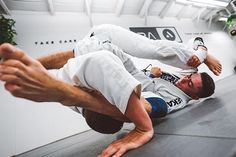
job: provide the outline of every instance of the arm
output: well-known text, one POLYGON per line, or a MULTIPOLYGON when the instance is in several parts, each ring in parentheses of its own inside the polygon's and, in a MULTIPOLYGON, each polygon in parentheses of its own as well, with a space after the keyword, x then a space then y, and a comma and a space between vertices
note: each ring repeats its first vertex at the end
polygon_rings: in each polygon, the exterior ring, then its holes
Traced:
POLYGON ((74 57, 73 51, 69 50, 68 51, 56 52, 58 53, 50 54, 51 55, 41 57, 37 59, 46 69, 58 69, 62 67, 63 67, 64 63, 65 65, 69 59, 74 57))
POLYGON ((73 103, 81 101, 81 98, 85 98, 86 102, 82 102, 86 104, 83 108, 87 108, 90 103, 92 107, 91 110, 92 110, 96 112, 101 111, 100 113, 106 114, 109 115, 114 118, 119 120, 133 122, 135 126, 135 129, 130 132, 124 137, 118 140, 113 141, 100 155, 100 157, 105 157, 113 155, 121 156, 129 150, 137 148, 143 145, 149 141, 150 141, 153 136, 154 132, 153 130, 152 123, 143 105, 139 99, 133 91, 132 95, 130 97, 127 108, 125 113, 125 117, 122 117, 121 112, 115 107, 115 108, 111 108, 111 106, 115 106, 109 103, 103 96, 95 94, 94 97, 95 95, 98 99, 100 96, 100 100, 93 97, 91 99, 90 97, 86 98, 85 97, 78 94, 78 90, 77 89, 75 90, 66 92, 65 98, 63 103, 66 105, 75 104, 73 103), (75 94, 70 94, 73 93, 75 94))
POLYGON ((151 120, 150 119, 141 102, 135 94, 133 93, 130 98, 129 101, 127 109, 125 114, 135 125, 135 129, 130 132, 124 137, 111 143, 102 153, 100 157, 104 156, 105 157, 114 155, 119 157, 129 150, 137 148, 143 145, 149 141, 150 141, 153 136, 154 133, 151 120))

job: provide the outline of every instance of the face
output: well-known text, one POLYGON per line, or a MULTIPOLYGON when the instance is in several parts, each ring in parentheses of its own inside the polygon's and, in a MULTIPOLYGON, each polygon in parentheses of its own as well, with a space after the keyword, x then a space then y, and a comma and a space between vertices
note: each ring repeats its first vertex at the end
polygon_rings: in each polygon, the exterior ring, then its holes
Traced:
POLYGON ((192 98, 194 99, 198 99, 197 93, 201 90, 202 86, 202 82, 201 75, 198 73, 190 75, 189 75, 182 78, 176 82, 176 86, 181 89, 181 90, 192 98))

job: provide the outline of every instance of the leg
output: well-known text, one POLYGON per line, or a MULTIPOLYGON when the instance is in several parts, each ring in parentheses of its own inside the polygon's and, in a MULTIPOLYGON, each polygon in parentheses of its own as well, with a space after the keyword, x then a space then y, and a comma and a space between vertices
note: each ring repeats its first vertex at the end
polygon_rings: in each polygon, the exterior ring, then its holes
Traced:
POLYGON ((61 93, 57 91, 57 87, 60 81, 49 75, 44 67, 37 61, 33 59, 27 55, 21 50, 16 48, 9 44, 2 44, 0 47, 0 55, 5 59, 0 65, 1 69, 0 70, 0 80, 5 81, 5 88, 9 91, 15 96, 24 98, 29 99, 35 101, 56 101, 56 102, 60 101, 61 93))
POLYGON ((121 27, 113 25, 103 24, 104 25, 100 25, 93 28, 92 29, 87 37, 91 37, 91 34, 103 41, 107 41, 107 40, 116 45, 126 52, 127 53, 133 56, 142 58, 151 59, 155 59, 160 61, 166 64, 181 68, 182 69, 188 69, 192 68, 187 65, 188 58, 189 59, 193 54, 194 50, 187 47, 186 45, 179 43, 171 41, 159 40, 152 40, 125 29, 121 27))
POLYGON ((127 119, 116 107, 112 105, 102 96, 87 92, 79 88, 58 79, 50 75, 42 65, 37 61, 30 57, 23 51, 9 44, 2 44, 0 47, 0 56, 5 59, 0 64, 0 80, 5 82, 5 88, 14 96, 27 99, 38 102, 58 102, 64 105, 69 106, 79 105, 80 107, 115 117, 117 119, 127 119))
MULTIPOLYGON (((216 75, 220 75, 222 69, 222 65, 220 64, 219 60, 218 60, 213 56, 208 53, 206 53, 206 57, 205 54, 201 54, 202 52, 204 53, 204 51, 207 52, 207 47, 206 47, 202 38, 198 37, 197 36, 194 40, 190 40, 189 44, 190 46, 190 41, 194 50, 198 51, 200 56, 202 56, 200 58, 204 58, 204 62, 209 69, 210 70, 216 75)), ((199 59, 199 55, 198 57, 193 56, 188 62, 188 64, 194 67, 200 66, 201 62, 199 59)))
MULTIPOLYGON (((52 101, 61 102, 68 105, 79 104, 83 107, 97 111, 100 110, 106 110, 106 107, 113 106, 108 104, 107 106, 99 101, 101 103, 97 103, 97 99, 95 99, 90 95, 83 92, 78 88, 64 82, 56 79, 49 75, 46 70, 40 63, 26 55, 23 51, 19 50, 12 46, 8 44, 2 44, 0 47, 0 56, 6 60, 0 63, 0 80, 5 81, 6 83, 6 89, 12 93, 17 96, 35 101, 52 101)), ((102 152, 101 156, 107 156, 116 155, 121 156, 127 151, 141 146, 148 142, 153 136, 153 130, 151 121, 149 117, 137 95, 132 91, 126 104, 127 108, 124 112, 126 117, 136 125, 135 129, 130 132, 123 138, 115 141, 111 144, 102 152)), ((117 111, 112 113, 117 114, 117 111)), ((107 82, 108 84, 111 82, 107 82)))
POLYGON ((112 53, 118 57, 122 62, 128 72, 133 75, 134 74, 139 72, 139 71, 136 67, 131 59, 131 57, 125 53, 122 49, 115 45, 109 42, 102 42, 97 39, 93 37, 89 38, 85 38, 77 43, 74 49, 75 57, 81 56, 89 53, 93 53, 99 51, 106 50, 111 53, 112 53))

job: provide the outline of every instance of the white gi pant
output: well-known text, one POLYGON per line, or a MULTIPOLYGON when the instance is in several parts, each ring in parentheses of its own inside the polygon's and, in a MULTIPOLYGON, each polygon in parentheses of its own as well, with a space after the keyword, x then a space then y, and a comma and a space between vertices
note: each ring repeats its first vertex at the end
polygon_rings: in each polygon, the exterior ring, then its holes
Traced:
POLYGON ((129 98, 133 91, 140 97, 141 91, 141 83, 134 78, 125 68, 121 60, 116 56, 110 52, 103 50, 98 51, 93 51, 93 53, 83 54, 71 59, 65 64, 63 68, 59 69, 56 74, 57 78, 61 79, 73 85, 81 87, 85 87, 92 90, 96 90, 100 92, 111 104, 116 105, 119 110, 124 114, 126 110, 129 98))
POLYGON ((103 24, 93 27, 89 33, 88 32, 87 38, 93 35, 97 37, 100 41, 109 41, 123 50, 124 52, 136 57, 150 59, 155 59, 161 62, 184 70, 188 70, 194 72, 198 70, 187 65, 187 62, 194 53, 199 58, 202 63, 207 55, 206 51, 199 50, 195 51, 192 47, 192 45, 187 46, 181 43, 171 41, 163 40, 152 40, 125 29, 121 27, 109 24, 103 24))

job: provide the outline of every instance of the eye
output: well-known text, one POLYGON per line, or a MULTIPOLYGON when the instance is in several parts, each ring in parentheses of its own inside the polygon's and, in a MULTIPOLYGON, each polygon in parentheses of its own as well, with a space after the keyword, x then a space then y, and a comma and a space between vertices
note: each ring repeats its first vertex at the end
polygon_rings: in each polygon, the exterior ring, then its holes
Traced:
POLYGON ((190 80, 188 83, 189 88, 190 87, 193 87, 193 82, 190 80))
POLYGON ((189 80, 188 85, 189 87, 193 87, 193 83, 191 79, 191 76, 193 75, 189 75, 188 78, 189 80))
POLYGON ((187 76, 189 77, 187 78, 191 79, 192 74, 191 74, 187 76))

